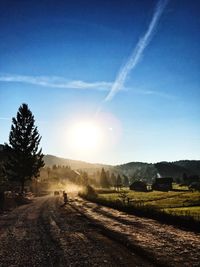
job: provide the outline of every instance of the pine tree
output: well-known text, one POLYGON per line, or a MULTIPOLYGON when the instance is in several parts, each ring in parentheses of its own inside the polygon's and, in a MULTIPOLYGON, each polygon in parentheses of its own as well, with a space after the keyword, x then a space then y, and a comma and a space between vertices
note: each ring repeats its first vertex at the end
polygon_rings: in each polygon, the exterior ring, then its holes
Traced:
POLYGON ((106 172, 105 171, 103 167, 101 172, 100 179, 100 183, 101 187, 106 188, 108 188, 110 186, 109 182, 107 178, 106 172))
POLYGON ((122 186, 122 179, 120 175, 118 174, 117 176, 115 188, 118 190, 120 190, 122 186))
POLYGON ((110 180, 110 173, 108 169, 106 172, 106 175, 109 182, 110 180))
POLYGON ((83 185, 87 186, 89 183, 89 178, 87 172, 84 171, 82 174, 82 178, 83 182, 82 180, 83 184, 83 185))
POLYGON ((126 187, 130 186, 129 185, 129 180, 127 176, 125 175, 123 175, 123 179, 124 177, 123 181, 123 185, 126 187))
POLYGON ((40 168, 44 166, 42 150, 41 149, 38 151, 39 144, 41 139, 36 126, 34 125, 35 121, 34 117, 27 104, 22 104, 19 108, 16 118, 12 118, 12 124, 10 133, 9 138, 9 145, 6 145, 8 151, 10 155, 6 165, 7 176, 10 182, 14 181, 20 183, 21 191, 23 194, 25 182, 32 179, 34 177, 38 177, 40 168))
POLYGON ((111 178, 110 178, 112 186, 115 186, 116 184, 116 177, 114 173, 112 173, 111 176, 111 178))
POLYGON ((118 173, 117 180, 117 186, 122 186, 122 180, 120 175, 118 173))

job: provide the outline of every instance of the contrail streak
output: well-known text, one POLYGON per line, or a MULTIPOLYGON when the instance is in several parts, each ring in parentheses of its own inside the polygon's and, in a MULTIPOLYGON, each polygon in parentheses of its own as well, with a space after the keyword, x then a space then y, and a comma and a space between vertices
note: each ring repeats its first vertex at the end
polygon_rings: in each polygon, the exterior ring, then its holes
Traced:
POLYGON ((128 75, 132 69, 134 69, 137 65, 139 61, 142 56, 145 49, 148 45, 151 40, 152 37, 160 18, 168 2, 168 0, 160 0, 157 4, 151 21, 147 30, 143 37, 140 39, 129 58, 127 62, 119 72, 113 85, 110 91, 104 100, 104 101, 108 101, 112 99, 118 91, 120 91, 124 86, 124 84, 128 75))

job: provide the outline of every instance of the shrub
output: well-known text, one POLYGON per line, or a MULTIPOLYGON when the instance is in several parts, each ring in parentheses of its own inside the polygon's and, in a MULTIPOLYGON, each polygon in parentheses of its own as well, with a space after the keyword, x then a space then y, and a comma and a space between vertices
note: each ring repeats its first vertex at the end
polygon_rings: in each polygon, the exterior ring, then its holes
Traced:
POLYGON ((80 196, 81 196, 91 199, 92 199, 96 198, 98 194, 97 193, 93 187, 89 185, 88 184, 80 194, 79 192, 80 196))

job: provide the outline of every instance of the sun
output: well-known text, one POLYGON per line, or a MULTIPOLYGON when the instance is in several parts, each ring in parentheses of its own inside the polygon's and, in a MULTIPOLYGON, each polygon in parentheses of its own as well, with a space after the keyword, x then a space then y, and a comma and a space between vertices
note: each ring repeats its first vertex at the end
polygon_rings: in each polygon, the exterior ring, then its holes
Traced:
POLYGON ((102 140, 102 132, 101 128, 96 122, 92 121, 82 121, 84 122, 79 122, 75 123, 70 126, 68 140, 72 148, 76 149, 76 150, 84 152, 89 151, 96 150, 101 146, 102 140))

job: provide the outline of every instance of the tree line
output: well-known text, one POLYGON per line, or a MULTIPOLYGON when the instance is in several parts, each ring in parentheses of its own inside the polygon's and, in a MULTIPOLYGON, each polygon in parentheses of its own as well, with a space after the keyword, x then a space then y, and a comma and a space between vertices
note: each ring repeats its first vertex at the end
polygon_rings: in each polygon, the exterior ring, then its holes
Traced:
POLYGON ((45 182, 54 183, 60 183, 71 182, 77 185, 84 186, 91 185, 95 187, 109 188, 112 187, 123 187, 121 186, 128 187, 129 185, 129 181, 128 177, 124 175, 116 174, 110 171, 103 168, 93 173, 89 173, 86 171, 81 169, 76 171, 71 169, 70 166, 66 166, 56 165, 55 164, 50 167, 45 167, 41 169, 40 177, 41 181, 45 182))

